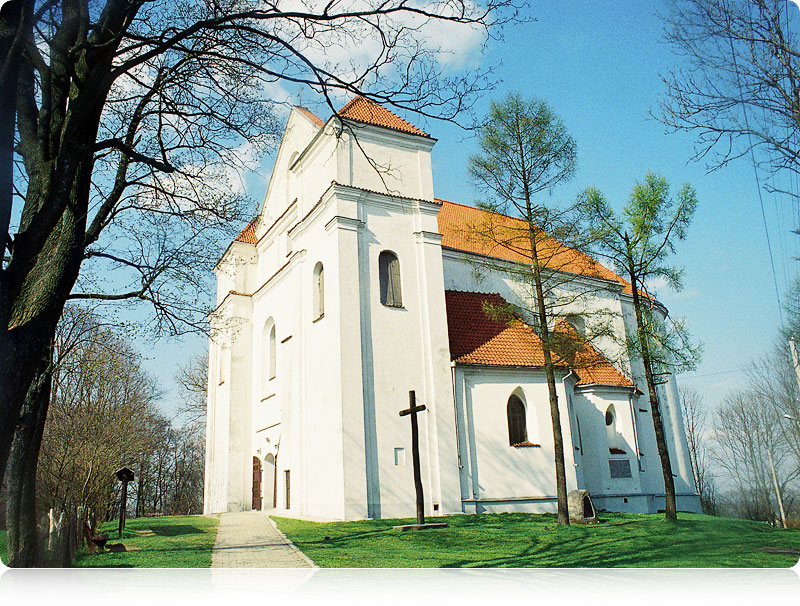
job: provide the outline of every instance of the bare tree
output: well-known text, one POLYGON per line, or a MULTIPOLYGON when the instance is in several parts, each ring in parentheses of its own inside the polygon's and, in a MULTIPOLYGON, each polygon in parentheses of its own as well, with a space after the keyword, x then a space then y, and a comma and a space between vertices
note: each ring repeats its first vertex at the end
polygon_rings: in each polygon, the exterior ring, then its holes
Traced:
POLYGON ((717 514, 717 501, 716 488, 712 471, 712 463, 709 448, 710 427, 708 422, 709 414, 701 394, 692 388, 680 388, 679 394, 684 425, 691 462, 694 485, 696 490, 699 495, 703 512, 713 515, 717 514))
POLYGON ((206 421, 207 403, 208 352, 205 351, 194 356, 184 365, 179 368, 175 378, 181 387, 183 398, 178 412, 186 419, 188 426, 204 426, 206 421))
POLYGON ((779 433, 780 441, 791 453, 790 460, 794 462, 796 472, 800 475, 800 390, 794 370, 794 364, 787 345, 780 339, 775 344, 769 354, 753 362, 748 370, 748 391, 770 411, 770 417, 775 423, 775 430, 779 433))
POLYGON ((451 121, 469 110, 477 94, 488 87, 487 71, 451 72, 441 60, 446 49, 425 42, 432 27, 452 27, 487 35, 518 15, 518 0, 487 0, 483 3, 443 0, 421 4, 400 0, 362 3, 264 2, 253 0, 103 0, 11 0, 0 13, 0 242, 3 251, 0 269, 0 411, 0 485, 16 427, 38 419, 40 434, 47 398, 30 399, 30 414, 20 417, 26 396, 39 382, 58 321, 67 299, 144 302, 151 307, 155 331, 175 334, 204 328, 208 303, 202 298, 211 265, 246 213, 246 198, 230 174, 245 167, 245 157, 273 145, 279 132, 275 100, 266 92, 281 83, 310 87, 332 109, 336 92, 364 95, 397 108, 451 121))
POLYGON ((16 0, 0 14, 0 43, 4 95, 12 99, 16 112, 0 125, 0 143, 15 131, 16 177, 0 195, 4 253, 0 281, 0 357, 8 362, 0 368, 0 474, 5 464, 22 402, 68 298, 148 301, 158 321, 175 334, 202 323, 206 309, 196 297, 198 257, 210 261, 242 215, 242 195, 229 187, 226 171, 241 164, 241 147, 258 150, 272 143, 278 131, 274 103, 264 91, 280 82, 311 87, 333 108, 333 92, 361 93, 380 102, 454 121, 486 86, 486 72, 452 74, 441 64, 442 48, 425 43, 425 35, 438 24, 488 32, 518 15, 516 0, 488 0, 482 4, 445 0, 422 4, 393 0, 354 7, 339 2, 290 4, 241 0, 172 1, 114 0, 91 4, 86 0, 16 0), (18 233, 11 235, 10 200, 20 203, 18 233), (100 281, 97 276, 106 268, 119 268, 118 279, 100 281), (365 51, 354 58, 353 48, 365 51))
POLYGON ((772 470, 773 464, 779 494, 783 496, 799 474, 796 463, 790 450, 782 438, 780 426, 781 421, 770 402, 763 399, 749 389, 728 395, 716 412, 714 423, 715 448, 715 461, 727 474, 736 490, 740 515, 752 519, 760 519, 775 524, 779 519, 777 502, 778 496, 773 485, 772 470))
MULTIPOLYGON (((795 26, 790 27, 792 3, 784 0, 675 0, 666 16, 666 40, 685 61, 685 66, 674 69, 663 77, 667 89, 657 117, 671 129, 692 132, 696 138, 695 160, 706 160, 709 169, 717 169, 753 151, 753 159, 772 173, 783 170, 800 173, 800 47, 795 26)), ((797 191, 785 192, 797 197, 797 191)))
POLYGON ((54 372, 53 393, 43 439, 39 478, 39 493, 42 507, 62 508, 66 504, 78 505, 90 512, 93 520, 104 519, 113 508, 115 493, 114 472, 121 467, 134 465, 143 452, 151 452, 157 445, 150 441, 146 427, 158 417, 156 404, 159 394, 154 382, 141 368, 141 357, 118 334, 106 328, 96 328, 62 360, 54 372))

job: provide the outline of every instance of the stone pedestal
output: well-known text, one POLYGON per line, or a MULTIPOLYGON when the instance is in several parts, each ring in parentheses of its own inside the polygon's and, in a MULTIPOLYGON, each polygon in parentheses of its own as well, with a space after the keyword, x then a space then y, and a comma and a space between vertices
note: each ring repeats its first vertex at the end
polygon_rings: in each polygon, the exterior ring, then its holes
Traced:
POLYGON ((568 504, 570 523, 580 523, 597 522, 597 516, 595 507, 587 490, 573 490, 568 492, 568 504))

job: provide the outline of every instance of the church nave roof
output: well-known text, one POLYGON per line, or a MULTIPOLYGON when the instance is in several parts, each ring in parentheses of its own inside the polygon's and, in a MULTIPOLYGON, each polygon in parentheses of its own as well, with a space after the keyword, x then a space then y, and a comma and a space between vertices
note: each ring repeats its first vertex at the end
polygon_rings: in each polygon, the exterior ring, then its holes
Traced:
MULTIPOLYGON (((532 327, 518 318, 513 318, 507 322, 488 311, 508 309, 509 303, 497 293, 490 294, 447 290, 445 297, 451 358, 455 363, 494 366, 544 368, 544 356, 541 340, 532 327)), ((563 368, 572 368, 579 377, 578 385, 601 385, 625 387, 635 387, 632 381, 615 368, 609 361, 592 346, 580 340, 570 324, 561 319, 556 325, 555 336, 570 344, 562 358, 554 354, 554 365, 563 368)))

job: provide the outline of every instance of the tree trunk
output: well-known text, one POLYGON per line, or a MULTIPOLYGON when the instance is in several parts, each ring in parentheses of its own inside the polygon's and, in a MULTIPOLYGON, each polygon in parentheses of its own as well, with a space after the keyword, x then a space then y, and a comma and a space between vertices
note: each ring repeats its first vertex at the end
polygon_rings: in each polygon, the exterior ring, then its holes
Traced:
POLYGON ((665 518, 669 521, 677 521, 677 514, 675 490, 673 477, 660 409, 645 330, 642 309, 641 299, 638 292, 638 287, 635 273, 629 267, 629 274, 632 287, 633 300, 637 329, 637 333, 646 380, 658 452, 660 458, 665 491, 665 518))
POLYGON ((556 482, 558 523, 562 525, 570 525, 569 513, 563 438, 551 350, 550 335, 547 323, 547 317, 540 266, 538 256, 531 205, 527 202, 529 236, 531 248, 531 257, 538 315, 549 397, 550 412, 554 443, 554 459, 556 475, 556 482))
POLYGON ((34 3, 29 1, 28 6, 23 6, 22 0, 10 0, 0 8, 0 258, 5 257, 11 215, 13 191, 13 152, 16 117, 17 85, 20 65, 19 50, 22 44, 21 32, 23 16, 32 13, 34 3))
POLYGON ((47 355, 42 358, 36 370, 36 375, 25 399, 20 417, 20 422, 15 433, 8 465, 7 523, 7 540, 9 563, 9 567, 31 567, 43 564, 39 547, 40 536, 37 529, 36 480, 37 463, 49 404, 52 371, 51 356, 52 349, 48 349, 47 355))

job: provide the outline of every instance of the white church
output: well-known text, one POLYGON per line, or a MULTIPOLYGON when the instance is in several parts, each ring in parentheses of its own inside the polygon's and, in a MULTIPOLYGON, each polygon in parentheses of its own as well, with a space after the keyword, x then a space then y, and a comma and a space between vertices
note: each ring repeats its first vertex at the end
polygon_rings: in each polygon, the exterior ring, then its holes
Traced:
MULTIPOLYGON (((470 226, 481 222, 485 211, 435 198, 431 160, 435 139, 380 105, 358 96, 325 122, 300 106, 290 113, 261 212, 229 246, 215 269, 218 281, 217 306, 211 317, 204 508, 206 513, 272 508, 277 515, 318 520, 413 517, 415 504, 409 417, 398 416, 409 405, 409 390, 427 409, 419 414, 420 456, 426 515, 493 512, 544 512, 556 510, 553 437, 541 345, 535 329, 520 317, 510 323, 489 318, 485 305, 533 307, 512 271, 525 257, 471 236, 470 226)), ((616 339, 588 343, 579 353, 594 363, 575 368, 562 361, 556 375, 569 490, 588 489, 598 510, 652 513, 664 508, 664 487, 642 367, 626 359, 616 339)), ((575 315, 565 317, 579 334, 582 309, 601 309, 610 314, 620 335, 634 322, 630 284, 606 268, 570 249, 580 282, 592 285, 590 297, 576 297, 575 315)), ((680 510, 699 511, 674 376, 658 388, 680 510)))

